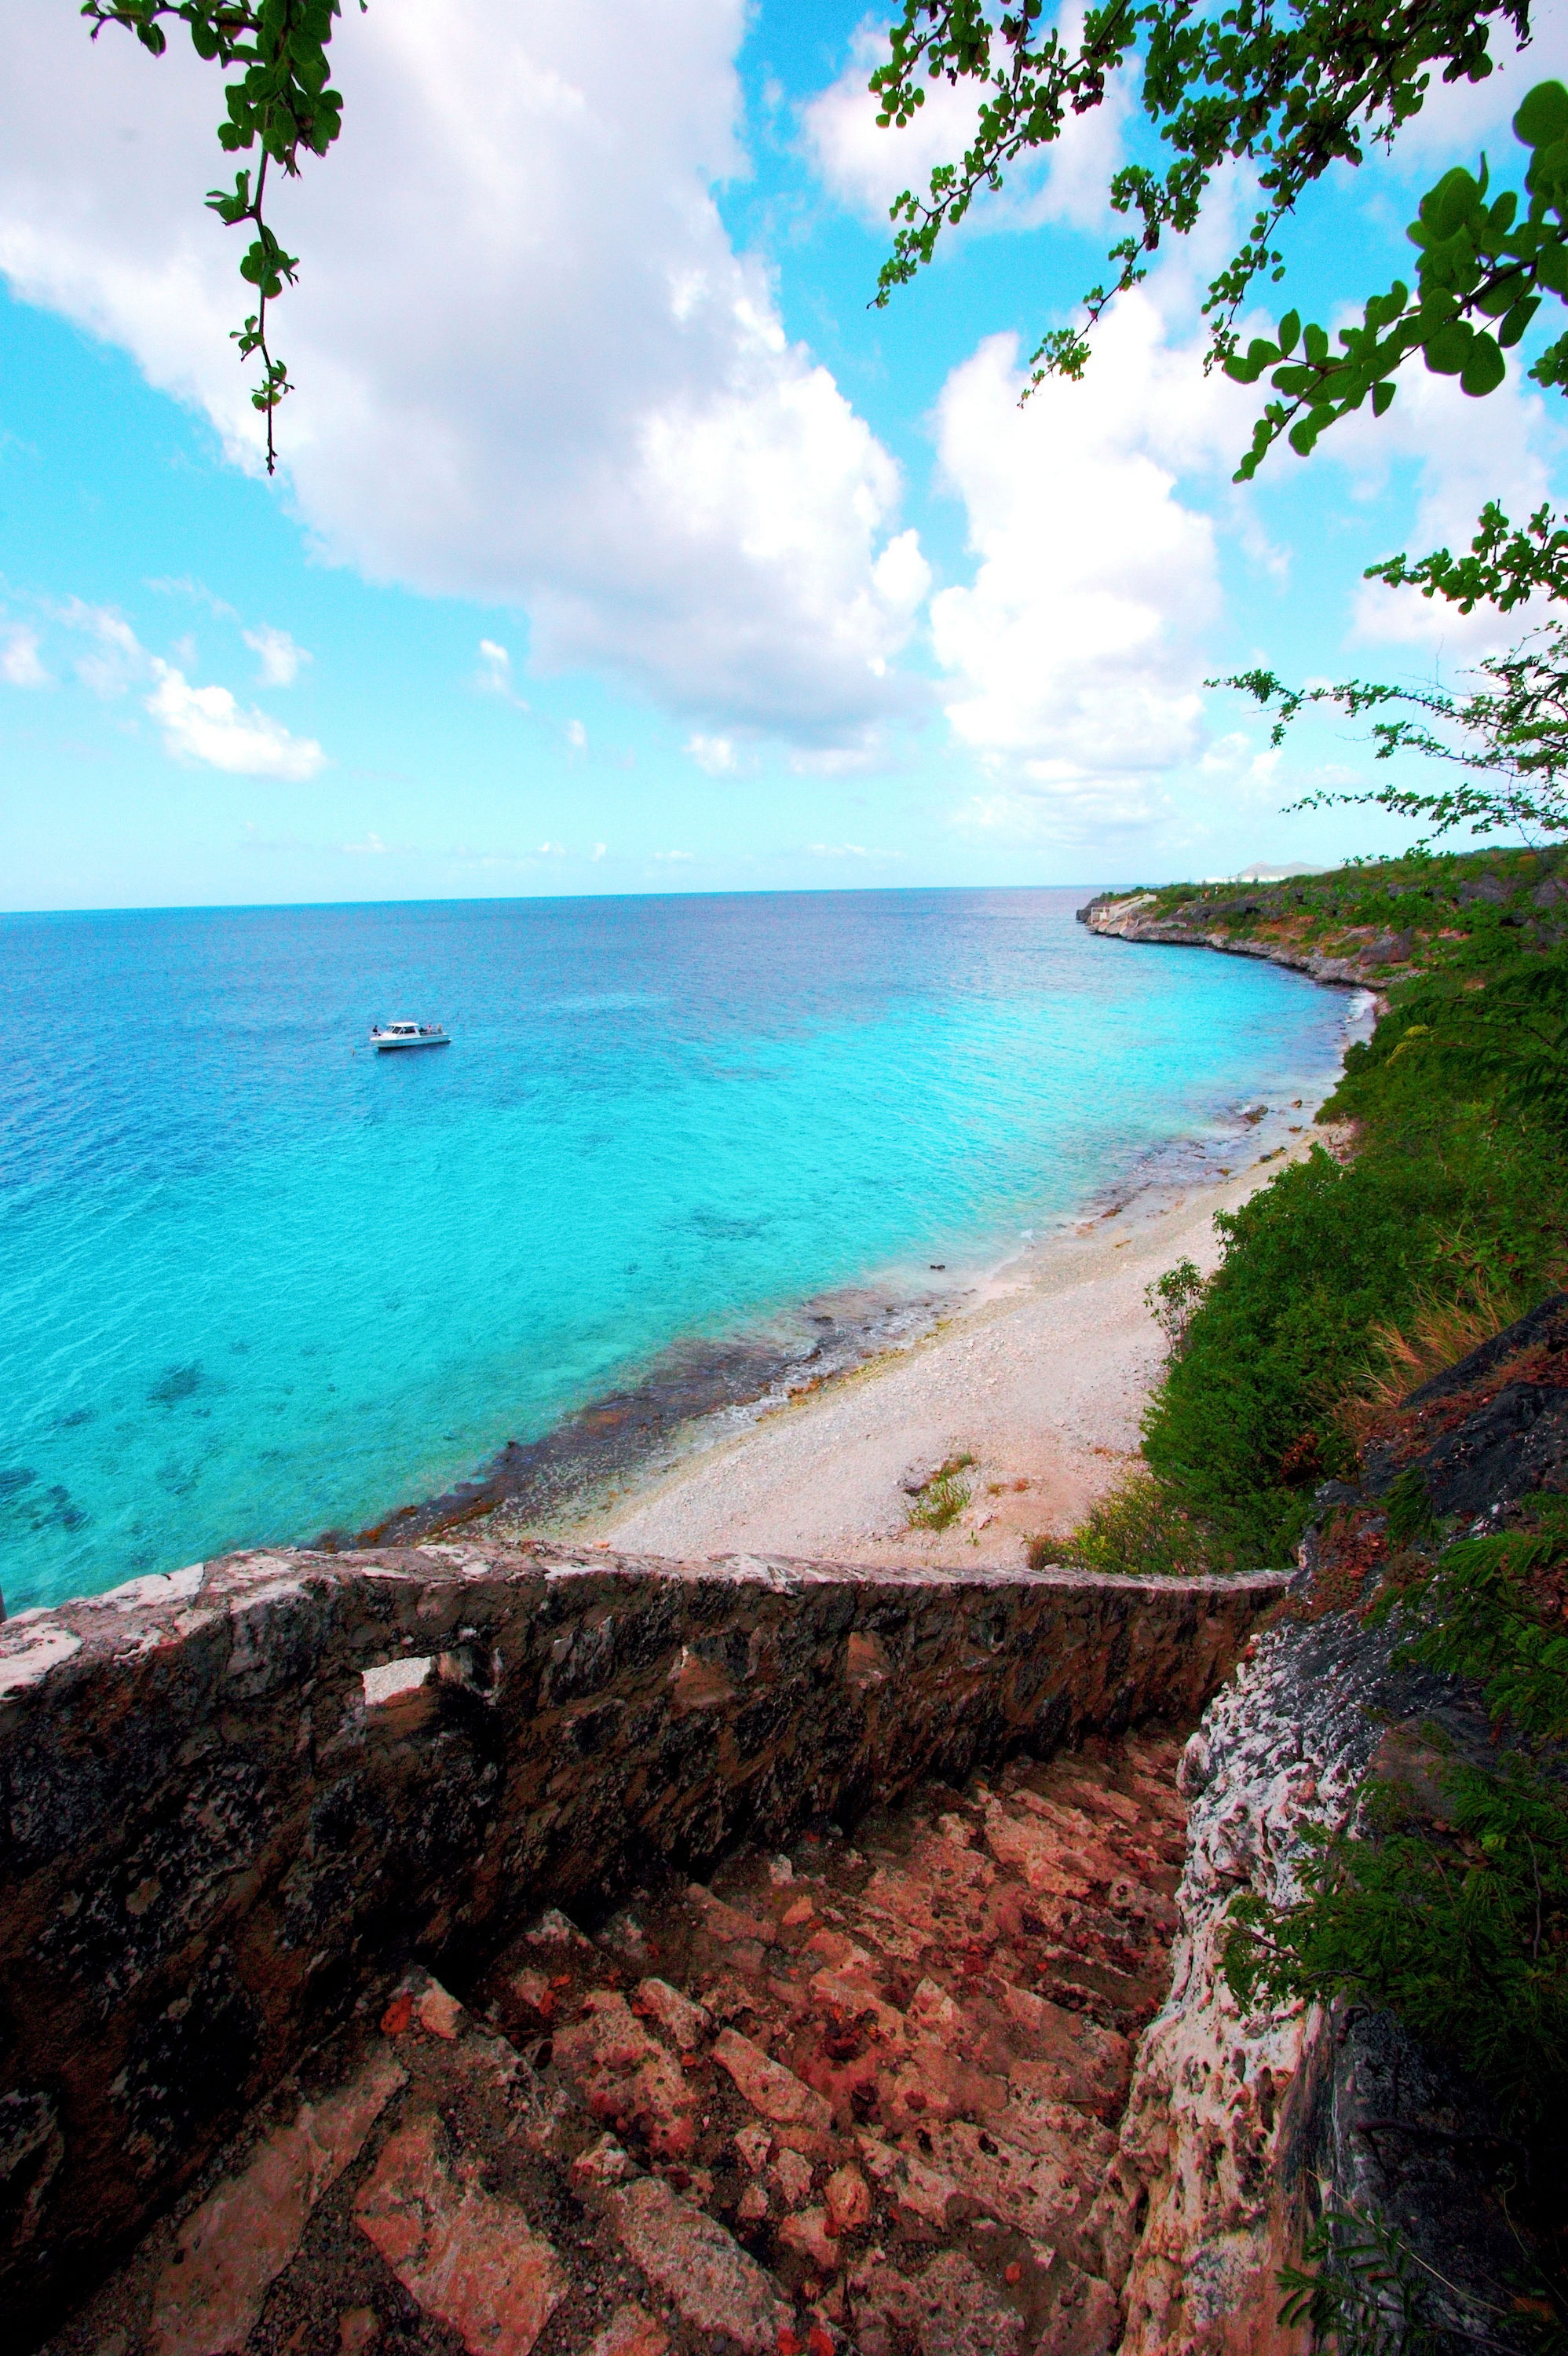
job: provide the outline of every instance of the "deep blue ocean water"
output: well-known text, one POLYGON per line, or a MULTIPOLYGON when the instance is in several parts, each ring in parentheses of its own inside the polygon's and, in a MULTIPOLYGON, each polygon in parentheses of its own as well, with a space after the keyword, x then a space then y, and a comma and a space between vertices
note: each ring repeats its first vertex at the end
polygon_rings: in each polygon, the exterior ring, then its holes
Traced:
POLYGON ((963 890, 486 902, 0 918, 0 1581, 12 1612, 238 1547, 362 1525, 469 1472, 508 1439, 530 1440, 681 1343, 737 1335, 837 1287, 916 1288, 932 1260, 971 1269, 1084 1205, 1167 1142, 1331 1074, 1343 1037, 1344 999, 1261 963, 1101 942, 1072 920, 1081 892, 963 890), (364 1043, 373 1018, 443 1021, 455 1044, 433 1052, 379 1057, 364 1043))

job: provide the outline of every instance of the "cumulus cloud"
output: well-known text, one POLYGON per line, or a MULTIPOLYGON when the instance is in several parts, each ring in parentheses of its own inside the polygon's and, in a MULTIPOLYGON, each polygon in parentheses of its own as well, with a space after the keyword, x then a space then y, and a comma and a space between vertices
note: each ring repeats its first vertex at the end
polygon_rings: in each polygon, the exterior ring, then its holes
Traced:
MULTIPOLYGON (((869 18, 858 28, 844 73, 803 110, 803 129, 816 171, 828 191, 871 225, 886 226, 891 206, 906 188, 923 195, 934 166, 959 161, 973 138, 979 111, 975 85, 923 82, 924 102, 904 128, 877 127, 877 103, 868 90, 869 74, 888 55, 884 22, 869 18)), ((1106 217, 1108 181, 1119 160, 1123 127, 1135 100, 1136 84, 1128 74, 1114 77, 1101 107, 1070 120, 1058 142, 1010 170, 1001 196, 982 198, 964 226, 1015 229, 1053 220, 1091 228, 1106 217)), ((1060 18, 1063 37, 1071 45, 1081 37, 1084 10, 1072 5, 1060 18)))
POLYGON ((1100 327, 1091 377, 1081 385, 1051 380, 1020 410, 1017 338, 993 337, 947 379, 936 410, 942 473, 966 508, 975 577, 932 598, 933 643, 948 681, 945 707, 955 737, 973 751, 992 782, 964 810, 964 823, 981 831, 1032 830, 1050 810, 1050 823, 1145 822, 1160 809, 1158 780, 1202 749, 1201 637, 1221 609, 1214 523, 1179 496, 1179 477, 1228 474, 1246 436, 1246 392, 1201 373, 1197 346, 1173 342, 1157 305, 1141 289, 1117 300, 1100 327))
POLYGON ((244 643, 261 659, 257 682, 263 686, 288 686, 294 683, 302 668, 313 660, 311 654, 297 645, 286 630, 265 625, 242 632, 244 643))
POLYGON ((255 709, 242 712, 230 691, 219 686, 193 687, 179 669, 155 657, 150 664, 155 684, 145 709, 162 727, 166 748, 176 756, 194 760, 229 774, 270 777, 287 782, 306 782, 325 766, 325 755, 315 740, 294 737, 278 723, 255 709))
POLYGON ((0 631, 0 679, 11 685, 22 688, 38 688, 53 684, 52 678, 40 659, 38 632, 26 626, 12 625, 0 631))
MULTIPOLYGON (((1478 401, 1464 394, 1456 380, 1434 376, 1416 364, 1401 371, 1395 401, 1381 422, 1360 412, 1337 425, 1319 446, 1314 464, 1328 460, 1349 471, 1361 496, 1375 497, 1396 465, 1413 466, 1416 482, 1415 515, 1404 548, 1413 558, 1444 544, 1456 552, 1468 548, 1483 505, 1494 498, 1519 522, 1552 494, 1552 461, 1568 450, 1568 436, 1549 414, 1542 398, 1514 364, 1499 390, 1478 401)), ((1361 641, 1431 648, 1439 645, 1472 655, 1514 639, 1534 616, 1531 609, 1507 616, 1488 606, 1463 617, 1451 603, 1363 581, 1355 605, 1354 633, 1361 641)))
MULTIPOLYGON (((735 55, 746 25, 743 0, 432 1, 344 17, 334 48, 349 107, 340 147, 278 191, 278 230, 304 265, 276 321, 297 390, 279 420, 294 505, 323 552, 377 579, 527 609, 535 663, 605 666, 696 720, 778 731, 806 744, 832 744, 899 711, 906 694, 891 661, 914 624, 919 571, 907 558, 878 569, 897 524, 898 469, 828 373, 784 336, 764 265, 731 248, 711 189, 740 165, 735 55)), ((234 239, 200 205, 218 167, 211 138, 218 80, 177 38, 157 63, 113 30, 89 49, 78 17, 57 0, 11 0, 0 114, 0 263, 16 291, 128 348, 151 380, 206 412, 233 451, 254 464, 260 428, 228 336, 241 305, 234 239)))
POLYGON ((714 776, 732 774, 737 766, 734 744, 728 738, 696 734, 686 744, 685 750, 708 775, 714 776))

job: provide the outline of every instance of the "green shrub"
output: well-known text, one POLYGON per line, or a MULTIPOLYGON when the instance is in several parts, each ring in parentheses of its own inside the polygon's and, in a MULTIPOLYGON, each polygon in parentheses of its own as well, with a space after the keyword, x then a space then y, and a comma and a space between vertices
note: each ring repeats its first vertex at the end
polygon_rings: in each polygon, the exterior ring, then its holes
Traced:
POLYGON ((1131 1575, 1166 1577, 1200 1575, 1210 1567, 1202 1537, 1176 1504, 1168 1489, 1145 1469, 1136 1468, 1093 1506, 1081 1527, 1066 1538, 1031 1542, 1029 1561, 1038 1569, 1048 1559, 1079 1569, 1131 1575), (1034 1547, 1049 1545, 1055 1550, 1034 1561, 1034 1547))
POLYGON ((948 1459, 923 1487, 907 1513, 908 1526, 941 1531, 950 1527, 971 1501, 972 1485, 961 1477, 976 1462, 971 1453, 962 1452, 948 1459))

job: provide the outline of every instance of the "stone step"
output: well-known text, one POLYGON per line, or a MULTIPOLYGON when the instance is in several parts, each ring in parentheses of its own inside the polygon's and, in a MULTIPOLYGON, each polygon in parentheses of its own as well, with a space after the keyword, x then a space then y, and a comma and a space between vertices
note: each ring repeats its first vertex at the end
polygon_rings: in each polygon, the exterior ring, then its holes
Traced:
POLYGON ((785 1856, 740 1856, 702 1883, 640 1894, 591 1936, 557 1912, 533 1922, 461 2002, 421 1970, 410 1973, 380 2013, 334 2039, 50 2348, 61 2356, 1105 2356, 1115 2346, 1139 2196, 1115 2155, 1134 2039, 1164 1996, 1183 1811, 1173 1784, 1176 1745, 1143 1741, 1008 1770, 960 1793, 935 1786, 843 1836, 805 1837, 785 1856))

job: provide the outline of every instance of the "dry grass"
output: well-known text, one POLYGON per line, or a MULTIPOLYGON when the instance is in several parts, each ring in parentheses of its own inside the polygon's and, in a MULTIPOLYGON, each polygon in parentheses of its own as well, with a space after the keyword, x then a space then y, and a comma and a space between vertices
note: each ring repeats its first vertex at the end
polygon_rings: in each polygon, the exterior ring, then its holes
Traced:
POLYGON ((1520 1314, 1520 1302, 1510 1291, 1475 1280, 1466 1299, 1447 1301, 1428 1298, 1420 1304, 1408 1332, 1391 1326, 1375 1327, 1370 1338, 1378 1363, 1341 1404, 1339 1421, 1358 1448, 1385 1430, 1407 1394, 1450 1366, 1511 1323, 1520 1314))

